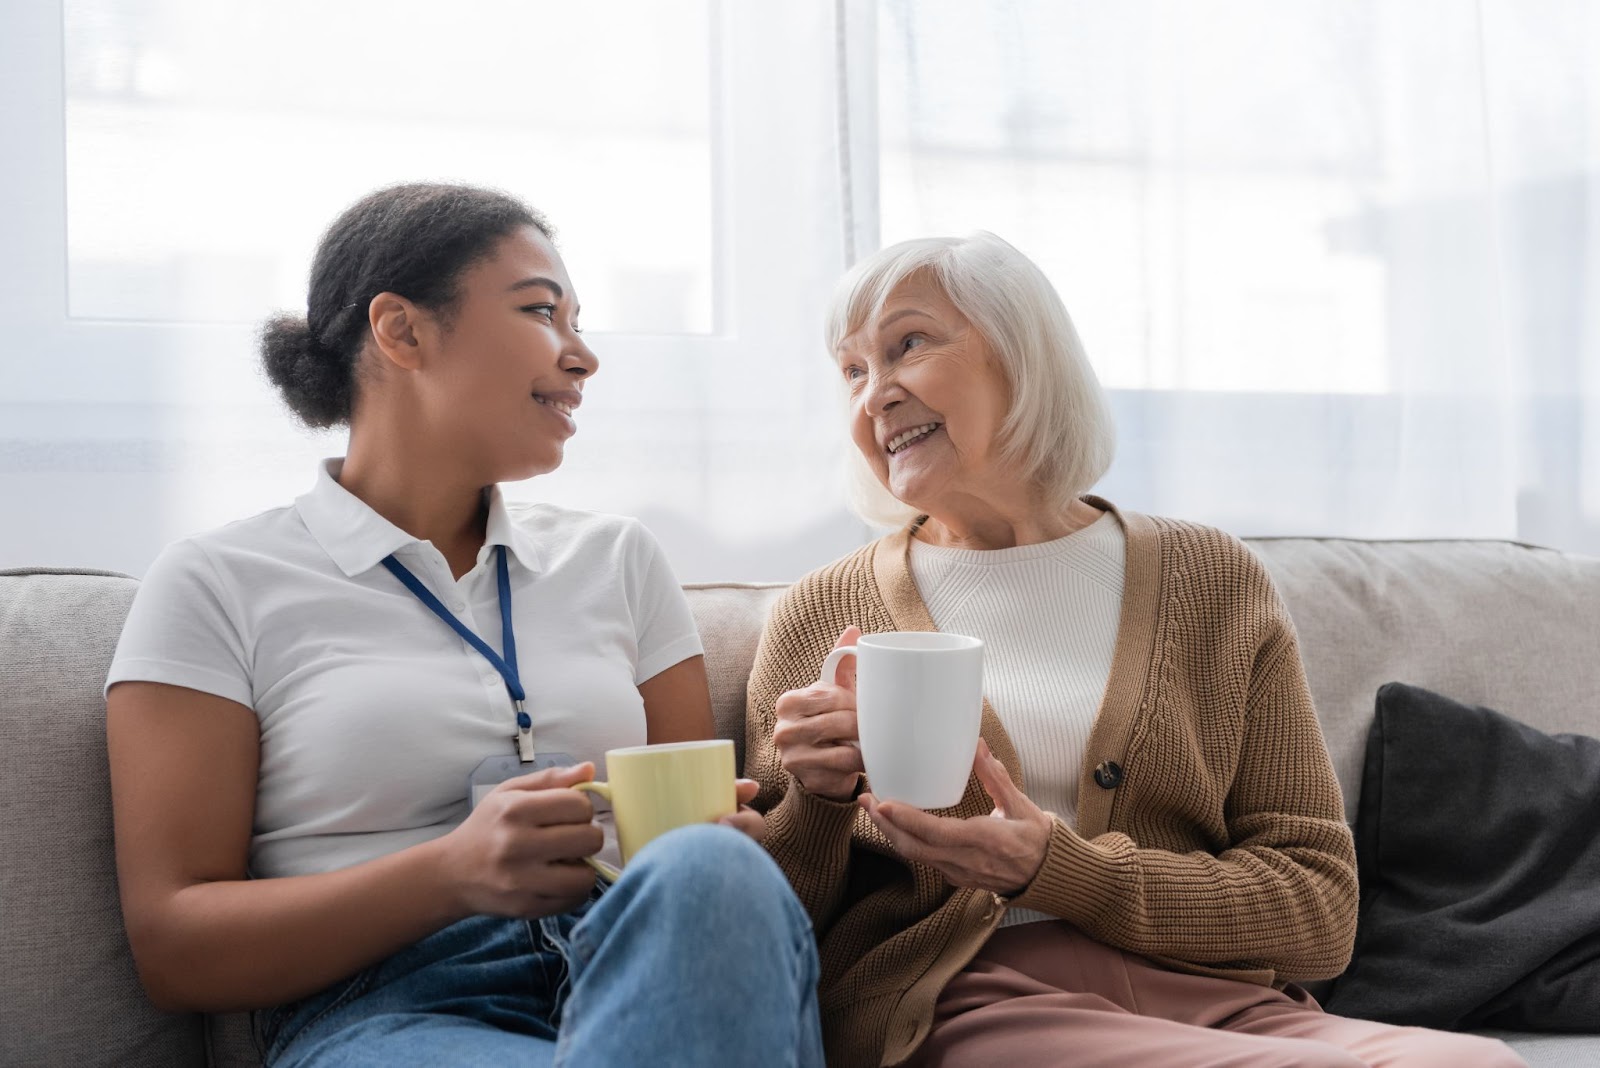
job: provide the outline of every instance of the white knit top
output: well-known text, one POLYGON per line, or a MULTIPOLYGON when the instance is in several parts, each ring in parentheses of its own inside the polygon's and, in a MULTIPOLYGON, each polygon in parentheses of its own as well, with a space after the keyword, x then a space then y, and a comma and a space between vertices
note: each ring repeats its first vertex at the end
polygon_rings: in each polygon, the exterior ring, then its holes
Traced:
MULTIPOLYGON (((915 584, 939 630, 983 639, 985 694, 1016 747, 1029 797, 1038 805, 1076 827, 1076 800, 1084 751, 1108 681, 1118 631, 1124 584, 1125 547, 1123 530, 1109 512, 1085 528, 1049 542, 990 551, 944 548, 913 540, 909 564, 915 584)), ((1054 918, 1045 914, 1013 908, 1002 926, 1054 918)))

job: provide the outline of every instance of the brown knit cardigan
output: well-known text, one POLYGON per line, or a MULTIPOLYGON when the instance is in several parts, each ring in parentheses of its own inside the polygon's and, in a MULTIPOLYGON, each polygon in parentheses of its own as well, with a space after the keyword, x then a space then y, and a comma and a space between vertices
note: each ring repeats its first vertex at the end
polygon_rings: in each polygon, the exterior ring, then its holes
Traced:
MULTIPOLYGON (((938 993, 980 950, 1010 904, 1060 916, 1099 941, 1181 970, 1267 984, 1334 976, 1345 968, 1353 943, 1358 896, 1352 840, 1303 671, 1292 623, 1261 563, 1236 539, 1204 526, 1118 511, 1102 499, 1085 500, 1116 515, 1126 534, 1125 590, 1113 665, 1081 769, 1076 829, 1056 818, 1042 867, 1026 890, 1008 901, 986 891, 953 888, 932 868, 903 861, 857 805, 827 801, 803 790, 783 769, 772 741, 777 697, 815 682, 823 659, 848 624, 870 632, 936 630, 909 572, 909 530, 889 535, 799 580, 776 604, 761 640, 748 690, 747 773, 762 784, 756 805, 768 815, 767 845, 812 917, 822 960, 820 998, 829 1064, 843 1066, 895 1065, 910 1056, 930 1031, 938 993)), ((985 703, 981 736, 1024 790, 1017 754, 992 708, 985 703)), ((963 817, 988 813, 993 804, 973 776, 960 803, 943 813, 963 817)))

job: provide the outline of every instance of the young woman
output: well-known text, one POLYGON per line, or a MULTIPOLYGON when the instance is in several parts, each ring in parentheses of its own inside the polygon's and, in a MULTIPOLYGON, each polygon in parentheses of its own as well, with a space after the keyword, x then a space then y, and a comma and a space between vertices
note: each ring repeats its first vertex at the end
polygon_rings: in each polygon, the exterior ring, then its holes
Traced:
POLYGON ((611 747, 710 737, 713 727, 701 646, 685 600, 659 548, 638 522, 544 505, 507 505, 496 484, 555 470, 598 362, 579 332, 577 296, 543 218, 505 194, 454 185, 405 185, 374 193, 347 210, 324 235, 312 271, 306 317, 277 317, 262 334, 265 369, 296 414, 311 426, 349 425, 346 457, 323 464, 309 493, 283 507, 174 544, 152 566, 133 605, 106 686, 120 891, 129 938, 149 997, 166 1010, 254 1010, 263 1055, 270 1065, 820 1063, 813 943, 806 915, 761 847, 762 818, 747 807, 718 826, 681 829, 643 849, 614 886, 597 883, 586 857, 618 862, 612 827, 572 785, 593 776, 595 758, 611 747), (488 776, 490 788, 473 805, 468 783, 488 776))

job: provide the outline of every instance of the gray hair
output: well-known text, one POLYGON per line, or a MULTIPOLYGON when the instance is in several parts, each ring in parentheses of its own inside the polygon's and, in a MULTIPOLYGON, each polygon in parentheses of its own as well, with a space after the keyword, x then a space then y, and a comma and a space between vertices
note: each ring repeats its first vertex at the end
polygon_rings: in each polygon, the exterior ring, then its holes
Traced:
MULTIPOLYGON (((1043 272, 1016 248, 993 234, 981 231, 962 238, 922 238, 899 243, 859 261, 837 284, 825 323, 828 351, 835 355, 842 340, 879 315, 887 299, 903 280, 925 270, 991 346, 1012 389, 1013 402, 1002 429, 1002 455, 1063 505, 1090 489, 1108 470, 1115 450, 1115 431, 1109 405, 1062 300, 1043 272)), ((850 450, 850 495, 852 508, 868 522, 890 527, 902 525, 917 512, 891 495, 856 448, 850 450)))

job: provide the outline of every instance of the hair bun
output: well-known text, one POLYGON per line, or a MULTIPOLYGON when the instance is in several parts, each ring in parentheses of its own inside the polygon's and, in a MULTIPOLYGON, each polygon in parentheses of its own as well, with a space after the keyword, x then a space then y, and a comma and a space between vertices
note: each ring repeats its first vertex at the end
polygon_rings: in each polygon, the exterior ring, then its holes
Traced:
POLYGON ((262 362, 267 375, 295 415, 310 428, 325 428, 349 421, 351 401, 351 371, 340 354, 319 344, 304 316, 278 315, 266 321, 259 336, 262 362))
POLYGON ((304 316, 279 315, 267 321, 259 334, 264 369, 296 416, 308 426, 320 428, 349 423, 360 385, 358 372, 370 332, 367 310, 375 294, 390 291, 447 318, 460 296, 460 279, 466 268, 493 255, 501 239, 519 228, 531 225, 549 239, 553 232, 544 218, 513 197, 497 191, 453 184, 411 183, 377 190, 347 208, 322 235, 311 268, 304 316))

